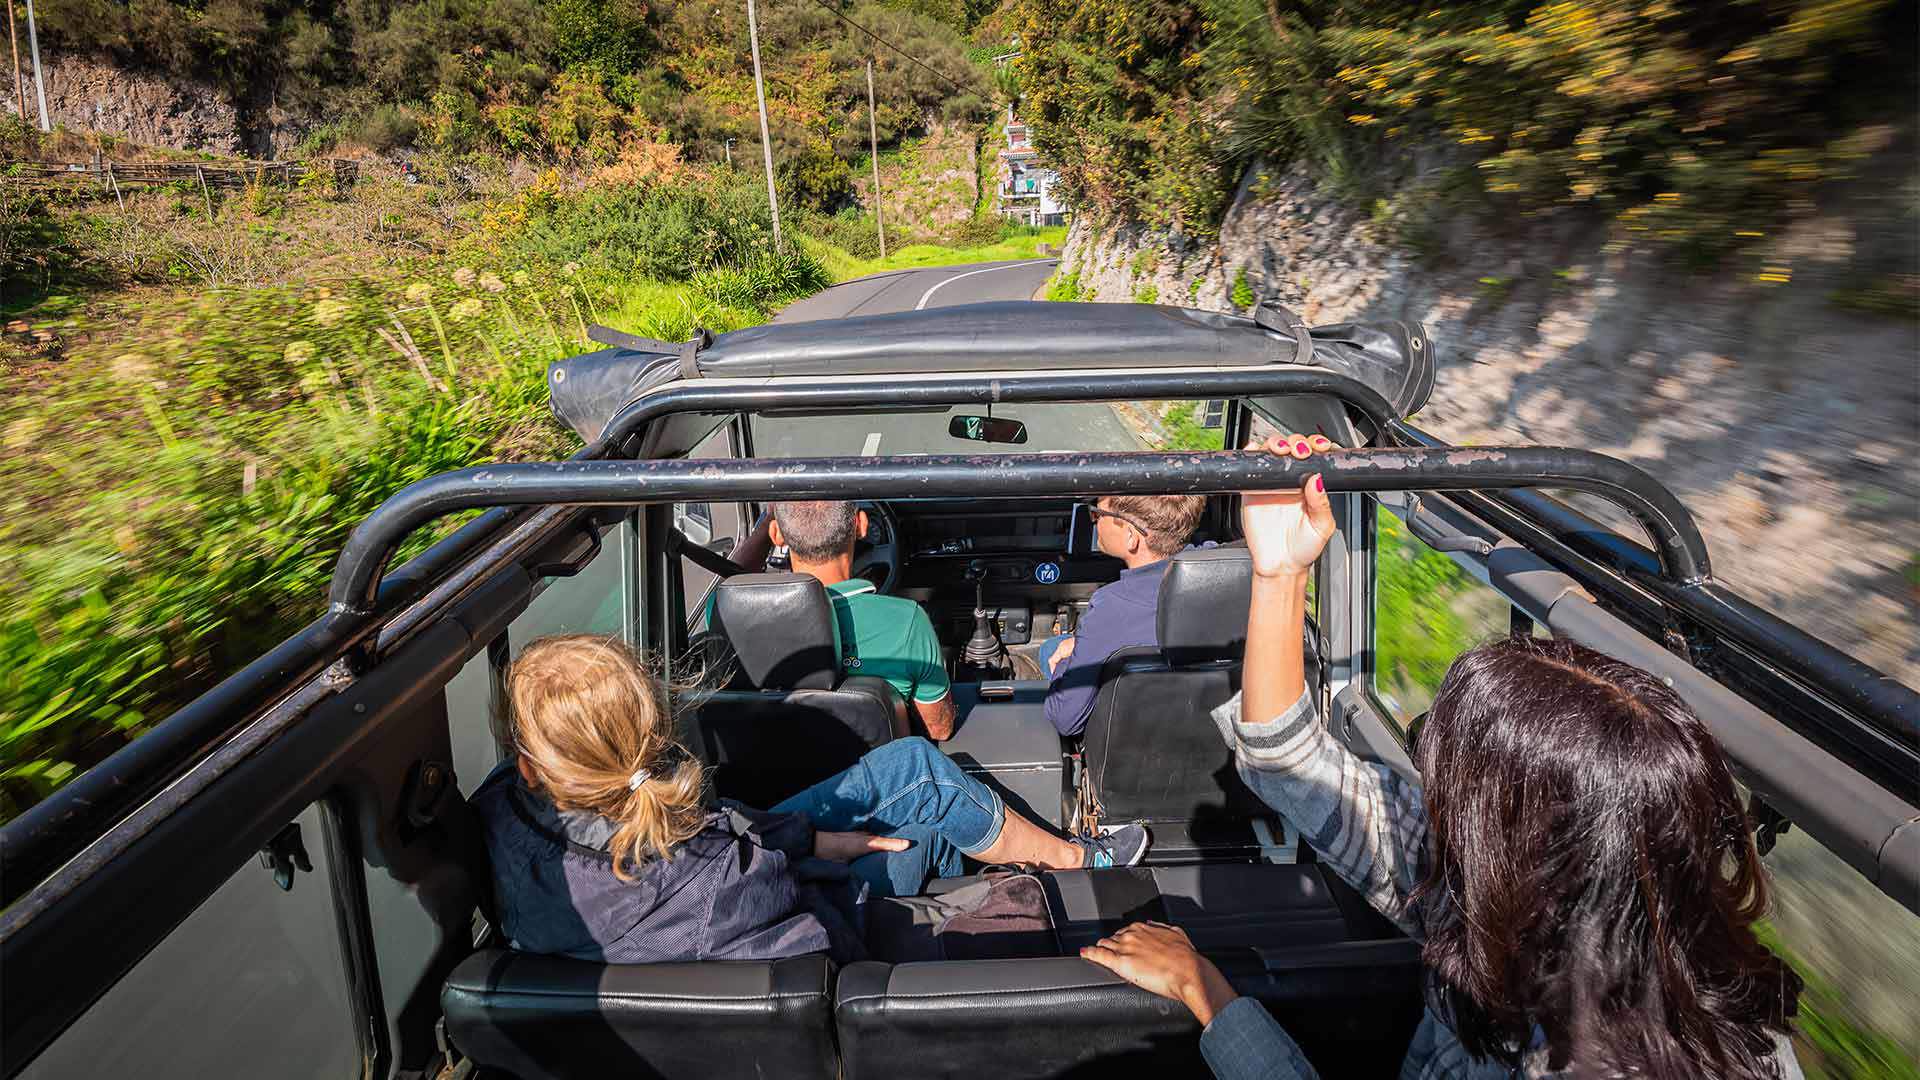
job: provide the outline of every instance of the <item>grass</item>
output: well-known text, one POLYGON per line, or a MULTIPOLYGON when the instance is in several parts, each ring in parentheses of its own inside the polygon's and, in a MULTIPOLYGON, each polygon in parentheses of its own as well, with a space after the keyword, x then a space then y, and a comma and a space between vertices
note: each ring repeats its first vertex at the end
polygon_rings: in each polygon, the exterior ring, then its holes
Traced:
MULTIPOLYGON (((665 197, 575 193, 538 185, 461 203, 414 185, 369 183, 347 203, 301 192, 271 206, 220 205, 216 222, 178 212, 168 191, 129 196, 127 212, 94 202, 38 206, 31 225, 57 241, 56 258, 9 267, 16 314, 50 339, 11 334, 0 348, 0 590, 0 820, 14 816, 318 614, 333 560, 348 530, 395 490, 438 472, 488 461, 564 457, 579 441, 549 418, 545 370, 554 359, 592 348, 585 327, 594 321, 669 340, 756 324, 779 304, 829 283, 826 269, 801 255, 774 256, 762 226, 727 209, 734 195, 691 175, 665 197), (665 246, 730 253, 677 280, 643 279, 630 271, 635 251, 662 263, 665 246), (218 250, 236 273, 222 278, 179 258, 182 252, 218 250), (579 264, 542 254, 580 250, 579 264), (411 222, 403 231, 380 225, 391 216, 411 222)), ((403 557, 432 540, 418 535, 403 557)))
POLYGON ((1016 228, 1013 234, 995 243, 971 247, 953 247, 930 244, 915 244, 889 252, 886 258, 862 258, 851 255, 823 241, 802 235, 799 240, 804 249, 824 266, 834 281, 843 281, 890 270, 944 266, 964 263, 1039 258, 1039 245, 1047 244, 1056 249, 1064 242, 1066 229, 1063 225, 1038 228, 1016 228))

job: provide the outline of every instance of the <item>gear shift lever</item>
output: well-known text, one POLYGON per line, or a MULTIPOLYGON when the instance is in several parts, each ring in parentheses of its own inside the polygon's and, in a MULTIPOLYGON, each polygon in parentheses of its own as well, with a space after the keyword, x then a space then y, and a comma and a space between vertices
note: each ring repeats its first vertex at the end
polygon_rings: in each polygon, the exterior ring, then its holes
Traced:
POLYGON ((981 674, 997 677, 1006 672, 1010 666, 1005 648, 995 633, 989 620, 984 597, 985 563, 975 559, 968 567, 967 576, 974 581, 976 594, 973 631, 963 650, 961 661, 963 666, 980 670, 981 674))

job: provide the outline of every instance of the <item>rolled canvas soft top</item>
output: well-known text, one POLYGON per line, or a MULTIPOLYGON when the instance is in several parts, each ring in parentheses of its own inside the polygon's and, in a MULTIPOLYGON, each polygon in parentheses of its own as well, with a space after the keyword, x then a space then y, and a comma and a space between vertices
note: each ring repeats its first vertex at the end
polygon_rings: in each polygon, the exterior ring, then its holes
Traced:
POLYGON ((1275 363, 1316 365, 1355 378, 1381 393, 1403 419, 1418 411, 1433 390, 1433 344, 1422 326, 1398 321, 1308 327, 1279 305, 1261 304, 1250 317, 1156 305, 1004 301, 808 322, 773 323, 717 335, 696 332, 692 340, 678 344, 642 339, 596 327, 593 337, 614 347, 561 360, 548 371, 553 413, 585 439, 595 439, 615 413, 649 389, 673 380, 713 377, 779 377, 859 374, 1191 367, 1241 367, 1275 363))

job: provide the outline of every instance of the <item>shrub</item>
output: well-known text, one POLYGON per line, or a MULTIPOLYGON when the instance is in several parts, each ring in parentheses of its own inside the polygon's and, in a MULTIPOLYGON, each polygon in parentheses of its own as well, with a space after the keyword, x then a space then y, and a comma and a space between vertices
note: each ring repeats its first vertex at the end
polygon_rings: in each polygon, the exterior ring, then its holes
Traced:
POLYGON ((620 273, 680 282, 722 266, 745 265, 771 246, 771 221, 764 194, 750 175, 707 177, 671 187, 636 187, 594 190, 579 198, 530 205, 527 226, 513 241, 523 251, 552 263, 577 262, 620 273))
POLYGON ((348 138, 376 151, 384 151, 415 145, 420 133, 420 124, 411 112, 400 106, 387 104, 375 107, 363 116, 351 130, 348 138))
POLYGON ((952 245, 959 247, 983 247, 998 243, 1008 237, 1009 223, 1005 218, 993 213, 976 213, 955 227, 950 238, 952 245))
POLYGON ((1080 270, 1076 267, 1071 270, 1059 270, 1047 282, 1045 294, 1046 300, 1070 302, 1091 298, 1082 294, 1080 284, 1080 270))
POLYGON ((1243 267, 1236 270, 1232 283, 1229 297, 1232 304, 1236 309, 1249 309, 1256 303, 1257 297, 1249 281, 1245 268, 1243 267))
POLYGON ((830 214, 851 203, 854 195, 852 168, 823 144, 811 144, 800 154, 788 158, 779 164, 777 174, 783 204, 807 211, 830 214))
POLYGON ((1216 223, 1238 177, 1254 159, 1302 162, 1335 189, 1366 204, 1369 181, 1412 150, 1448 146, 1488 209, 1504 213, 1585 206, 1614 220, 1629 241, 1660 246, 1698 264, 1774 229, 1822 184, 1847 175, 1878 126, 1907 122, 1914 84, 1902 45, 1916 34, 1916 8, 1903 0, 1650 6, 1621 0, 1534 4, 1463 0, 1417 6, 1342 0, 1309 8, 1236 0, 1180 5, 1164 0, 1013 0, 1024 53, 1017 68, 1038 145, 1056 166, 1070 199, 1096 214, 1207 231, 1216 223))

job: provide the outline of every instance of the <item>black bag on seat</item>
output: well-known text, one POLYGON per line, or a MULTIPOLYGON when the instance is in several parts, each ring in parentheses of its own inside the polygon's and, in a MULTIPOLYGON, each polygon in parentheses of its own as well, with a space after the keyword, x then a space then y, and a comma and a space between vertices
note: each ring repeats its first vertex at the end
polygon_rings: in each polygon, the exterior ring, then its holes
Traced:
POLYGON ((867 943, 875 958, 897 963, 951 960, 1009 959, 1055 955, 1059 948, 1044 885, 1034 873, 1014 867, 991 867, 955 888, 941 893, 911 897, 878 898, 867 905, 867 943))

